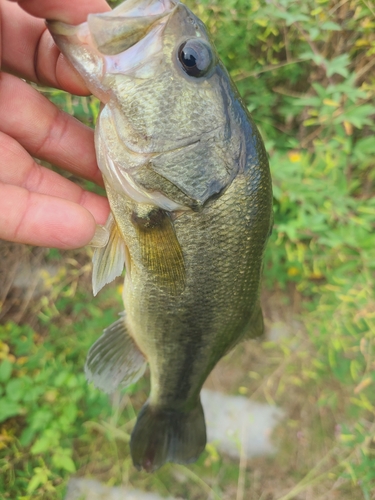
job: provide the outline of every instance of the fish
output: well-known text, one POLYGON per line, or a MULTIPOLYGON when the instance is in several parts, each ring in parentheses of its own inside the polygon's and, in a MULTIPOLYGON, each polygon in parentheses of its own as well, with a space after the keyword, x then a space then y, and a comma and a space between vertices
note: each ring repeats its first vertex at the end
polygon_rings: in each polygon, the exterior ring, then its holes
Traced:
POLYGON ((242 340, 260 337, 264 328, 259 293, 265 247, 272 228, 272 187, 267 154, 260 134, 225 67, 203 22, 179 0, 128 0, 109 12, 89 15, 87 21, 77 26, 68 25, 56 20, 48 21, 47 25, 57 45, 81 76, 89 89, 102 103, 95 130, 96 156, 103 176, 111 212, 93 256, 93 294, 126 270, 123 291, 124 311, 116 322, 107 328, 89 351, 85 367, 87 379, 107 394, 136 382, 149 366, 151 387, 149 397, 139 413, 130 441, 130 451, 135 468, 152 473, 167 462, 188 464, 197 460, 206 446, 206 426, 200 395, 202 385, 218 361, 242 340))

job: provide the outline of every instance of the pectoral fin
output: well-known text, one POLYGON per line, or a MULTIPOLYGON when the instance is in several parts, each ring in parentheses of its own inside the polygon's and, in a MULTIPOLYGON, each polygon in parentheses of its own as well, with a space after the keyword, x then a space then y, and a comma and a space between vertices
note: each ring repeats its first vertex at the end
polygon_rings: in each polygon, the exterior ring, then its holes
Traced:
POLYGON ((146 205, 140 205, 133 213, 132 218, 132 222, 136 230, 139 242, 142 261, 145 266, 161 288, 167 289, 171 293, 181 293, 185 286, 185 269, 183 253, 174 230, 173 224, 171 219, 167 212, 154 206, 146 205))
POLYGON ((138 348, 133 339, 129 334, 125 322, 125 312, 120 319, 104 330, 103 334, 91 347, 87 356, 85 367, 85 372, 88 382, 93 382, 96 387, 107 393, 112 393, 119 387, 125 387, 134 383, 143 375, 147 363, 145 358, 138 348))
POLYGON ((102 248, 106 246, 108 242, 109 238, 109 233, 107 229, 103 226, 97 224, 96 229, 94 236, 90 242, 89 241, 89 246, 91 246, 94 248, 102 248))
POLYGON ((109 233, 108 243, 104 247, 95 249, 92 261, 93 261, 93 273, 92 278, 93 294, 96 295, 101 289, 105 285, 109 283, 122 273, 126 257, 126 246, 113 216, 111 212, 104 229, 109 233))

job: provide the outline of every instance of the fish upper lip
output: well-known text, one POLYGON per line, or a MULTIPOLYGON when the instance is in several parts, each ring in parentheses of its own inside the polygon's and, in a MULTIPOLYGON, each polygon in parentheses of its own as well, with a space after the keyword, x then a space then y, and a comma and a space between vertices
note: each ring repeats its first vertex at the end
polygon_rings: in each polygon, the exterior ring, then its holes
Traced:
POLYGON ((179 0, 139 0, 132 5, 132 2, 128 0, 124 2, 118 6, 110 12, 103 13, 104 17, 118 15, 125 19, 131 17, 158 16, 162 14, 167 13, 173 10, 180 2, 179 0), (128 5, 126 5, 130 3, 130 9, 128 5), (158 6, 162 8, 158 10, 158 6))

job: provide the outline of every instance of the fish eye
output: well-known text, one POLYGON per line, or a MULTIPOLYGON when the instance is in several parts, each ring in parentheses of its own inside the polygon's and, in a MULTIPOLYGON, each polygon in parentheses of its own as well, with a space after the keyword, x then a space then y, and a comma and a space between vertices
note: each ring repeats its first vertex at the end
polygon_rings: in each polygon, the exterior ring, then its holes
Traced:
POLYGON ((214 57, 210 46, 202 40, 193 39, 185 42, 181 45, 178 51, 178 58, 183 70, 190 76, 196 77, 198 78, 206 75, 212 66, 214 57))

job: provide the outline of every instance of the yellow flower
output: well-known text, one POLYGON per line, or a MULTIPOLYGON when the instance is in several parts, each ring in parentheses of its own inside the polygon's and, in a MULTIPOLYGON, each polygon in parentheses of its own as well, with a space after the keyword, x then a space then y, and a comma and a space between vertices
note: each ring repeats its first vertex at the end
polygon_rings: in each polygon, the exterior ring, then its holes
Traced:
POLYGON ((292 268, 289 268, 287 272, 288 276, 293 277, 299 275, 300 273, 299 269, 295 267, 290 267, 292 268))
POLYGON ((299 152, 295 151, 292 151, 288 153, 288 156, 291 162, 296 163, 294 162, 299 162, 301 159, 301 154, 299 152))

